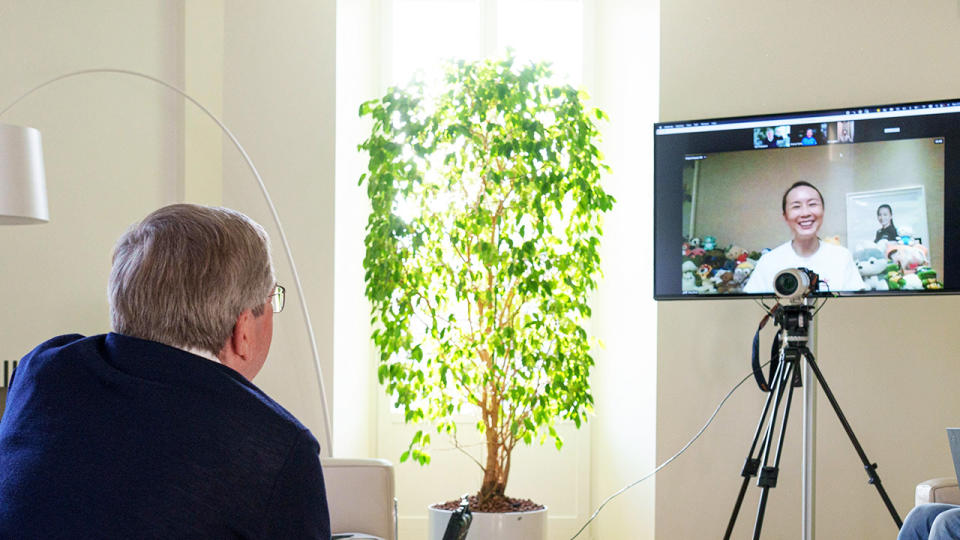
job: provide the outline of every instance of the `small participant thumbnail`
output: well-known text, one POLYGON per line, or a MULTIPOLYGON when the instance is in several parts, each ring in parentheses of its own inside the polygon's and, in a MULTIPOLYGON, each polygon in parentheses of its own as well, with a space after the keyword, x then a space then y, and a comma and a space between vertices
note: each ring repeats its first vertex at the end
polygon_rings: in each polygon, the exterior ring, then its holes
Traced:
POLYGON ((768 126, 770 127, 755 128, 753 133, 754 141, 754 148, 784 148, 790 146, 790 138, 791 130, 790 126, 768 126))
POLYGON ((792 126, 792 134, 790 146, 812 146, 826 144, 828 139, 828 123, 822 123, 820 124, 805 124, 792 126))
POLYGON ((827 131, 827 143, 851 143, 855 142, 854 133, 854 121, 841 121, 829 123, 827 131))

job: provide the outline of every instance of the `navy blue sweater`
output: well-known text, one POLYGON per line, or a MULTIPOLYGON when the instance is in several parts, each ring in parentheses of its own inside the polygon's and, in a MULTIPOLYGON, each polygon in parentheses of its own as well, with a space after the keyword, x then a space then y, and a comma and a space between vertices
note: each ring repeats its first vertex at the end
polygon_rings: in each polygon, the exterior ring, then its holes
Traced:
POLYGON ((61 336, 43 343, 21 360, 8 392, 5 414, 0 422, 0 538, 330 538, 329 519, 316 439, 292 415, 232 369, 167 345, 112 333, 85 338, 78 335, 61 336))

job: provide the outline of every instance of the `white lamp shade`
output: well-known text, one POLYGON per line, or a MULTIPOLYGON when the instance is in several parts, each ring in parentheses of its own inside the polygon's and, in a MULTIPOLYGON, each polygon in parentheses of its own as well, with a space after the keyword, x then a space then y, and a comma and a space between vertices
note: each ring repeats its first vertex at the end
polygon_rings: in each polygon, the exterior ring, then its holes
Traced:
POLYGON ((0 124, 0 225, 41 223, 49 221, 46 185, 40 132, 34 128, 0 124))

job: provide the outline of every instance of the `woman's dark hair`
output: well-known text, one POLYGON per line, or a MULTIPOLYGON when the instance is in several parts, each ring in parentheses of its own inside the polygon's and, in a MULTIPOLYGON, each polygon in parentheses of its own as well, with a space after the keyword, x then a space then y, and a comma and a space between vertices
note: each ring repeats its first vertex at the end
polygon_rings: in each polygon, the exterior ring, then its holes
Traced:
POLYGON ((804 186, 811 188, 816 191, 821 200, 821 204, 825 207, 825 203, 822 194, 817 187, 808 182, 804 181, 797 181, 788 188, 784 193, 782 199, 782 212, 785 213, 786 201, 787 196, 790 192, 796 188, 804 186))
POLYGON ((879 215, 881 209, 886 208, 892 216, 893 212, 891 206, 888 204, 881 204, 877 209, 877 215, 879 215))

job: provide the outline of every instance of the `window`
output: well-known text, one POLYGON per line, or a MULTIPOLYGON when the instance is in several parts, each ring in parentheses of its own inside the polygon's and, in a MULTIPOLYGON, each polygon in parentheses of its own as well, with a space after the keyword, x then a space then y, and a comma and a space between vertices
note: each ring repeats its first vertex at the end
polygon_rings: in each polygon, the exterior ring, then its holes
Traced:
MULTIPOLYGON (((385 0, 381 23, 381 92, 392 86, 405 86, 419 72, 428 82, 439 74, 444 61, 454 59, 473 61, 488 57, 503 57, 510 48, 519 62, 546 61, 552 63, 556 80, 578 87, 583 85, 585 7, 584 0, 385 0)), ((391 406, 395 422, 402 418, 399 407, 391 406)), ((401 206, 398 210, 402 215, 405 209, 401 206)), ((465 409, 465 417, 473 413, 465 409)))
POLYGON ((584 0, 391 0, 384 16, 382 37, 383 87, 406 84, 419 70, 428 75, 434 74, 443 60, 454 58, 468 60, 503 55, 511 47, 520 61, 545 60, 553 62, 555 74, 560 80, 579 86, 584 83, 584 31, 585 11, 584 0))

